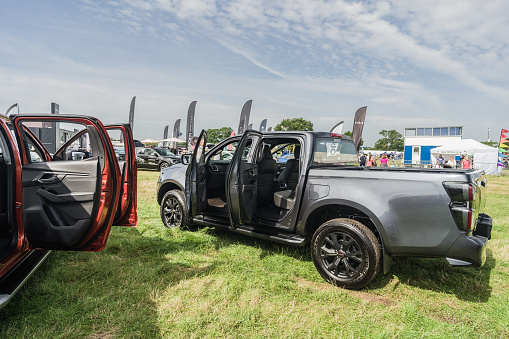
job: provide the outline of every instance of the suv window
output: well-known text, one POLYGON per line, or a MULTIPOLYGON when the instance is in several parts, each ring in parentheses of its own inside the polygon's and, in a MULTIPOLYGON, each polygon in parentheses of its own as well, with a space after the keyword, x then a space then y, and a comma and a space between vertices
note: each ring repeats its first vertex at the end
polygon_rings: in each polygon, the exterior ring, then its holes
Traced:
POLYGON ((359 165, 357 152, 354 144, 352 141, 339 138, 329 137, 331 138, 317 138, 314 153, 314 166, 337 164, 335 165, 352 165, 357 166, 359 165))
POLYGON ((236 140, 232 142, 227 144, 221 148, 215 151, 214 152, 209 159, 212 163, 218 161, 224 162, 227 161, 227 162, 231 161, 231 160, 236 149, 238 144, 238 140, 236 140))

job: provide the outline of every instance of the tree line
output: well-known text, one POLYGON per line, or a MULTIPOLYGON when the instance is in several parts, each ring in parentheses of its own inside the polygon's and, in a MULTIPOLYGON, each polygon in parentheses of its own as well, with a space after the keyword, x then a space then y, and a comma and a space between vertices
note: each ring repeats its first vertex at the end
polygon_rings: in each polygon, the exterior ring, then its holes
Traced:
MULTIPOLYGON (((404 140, 402 134, 401 134, 395 130, 383 130, 379 133, 382 137, 375 142, 374 147, 364 147, 365 150, 375 149, 378 150, 403 152, 404 148, 404 140)), ((313 131, 313 123, 302 118, 293 118, 289 119, 284 119, 278 124, 274 128, 275 131, 313 131)), ((230 136, 233 130, 231 127, 222 127, 217 129, 207 129, 208 142, 216 143, 230 136)), ((352 131, 348 131, 343 134, 352 138, 352 131)), ((361 138, 361 145, 362 147, 364 142, 361 138)))

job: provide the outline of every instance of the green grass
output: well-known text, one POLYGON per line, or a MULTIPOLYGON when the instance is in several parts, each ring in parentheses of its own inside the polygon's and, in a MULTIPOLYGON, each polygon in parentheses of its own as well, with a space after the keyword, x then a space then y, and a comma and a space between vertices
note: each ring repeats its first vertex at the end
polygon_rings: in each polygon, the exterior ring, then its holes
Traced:
POLYGON ((387 275, 380 274, 364 291, 350 291, 334 287, 324 282, 314 268, 308 248, 293 248, 209 228, 190 231, 166 229, 161 222, 155 196, 158 172, 139 171, 139 228, 114 227, 104 251, 97 253, 54 252, 13 300, 0 313, 0 336, 4 338, 235 338, 445 338, 509 338, 509 199, 509 176, 489 178, 487 193, 487 211, 494 219, 493 239, 488 243, 488 258, 484 268, 451 268, 444 259, 395 258, 393 267, 387 275))

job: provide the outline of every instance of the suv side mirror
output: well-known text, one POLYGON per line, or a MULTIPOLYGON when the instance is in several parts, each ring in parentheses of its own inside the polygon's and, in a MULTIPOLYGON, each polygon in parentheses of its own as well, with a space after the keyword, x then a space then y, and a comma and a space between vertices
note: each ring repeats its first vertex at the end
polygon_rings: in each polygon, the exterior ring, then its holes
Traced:
POLYGON ((191 162, 191 154, 184 154, 181 156, 181 160, 182 164, 187 165, 191 162))

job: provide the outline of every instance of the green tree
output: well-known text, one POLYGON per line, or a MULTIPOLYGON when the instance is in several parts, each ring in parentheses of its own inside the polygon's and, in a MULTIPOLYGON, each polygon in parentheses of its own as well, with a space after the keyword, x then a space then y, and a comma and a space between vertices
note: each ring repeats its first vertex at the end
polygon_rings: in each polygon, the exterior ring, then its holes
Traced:
MULTIPOLYGON (((344 133, 343 134, 351 138, 353 138, 353 132, 351 131, 347 131, 344 133)), ((363 146, 363 140, 361 137, 360 146, 363 146)))
POLYGON ((222 128, 214 129, 208 129, 206 130, 207 136, 207 142, 213 143, 217 143, 222 140, 230 136, 233 130, 232 128, 228 127, 220 127, 222 128))
POLYGON ((486 145, 489 146, 494 147, 498 147, 498 143, 499 144, 497 141, 493 141, 489 140, 491 141, 482 141, 481 143, 486 145))
POLYGON ((313 131, 313 124, 309 121, 305 120, 302 118, 293 118, 291 119, 283 119, 280 123, 275 126, 274 130, 277 131, 313 131))
POLYGON ((375 149, 389 151, 387 150, 403 152, 404 148, 404 141, 403 137, 400 133, 395 130, 382 130, 379 134, 383 136, 383 138, 377 140, 374 146, 375 149))

